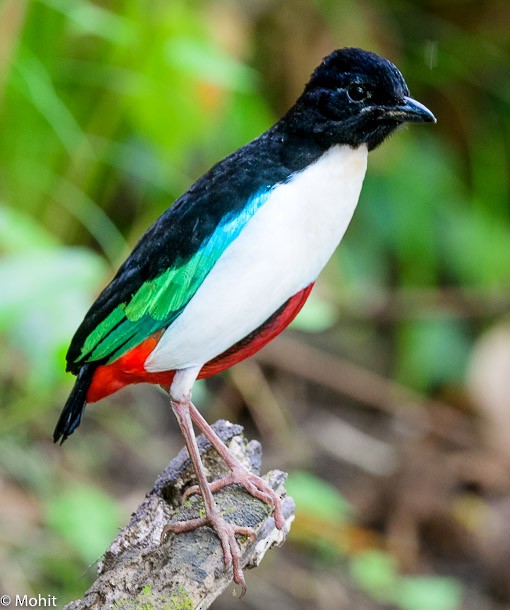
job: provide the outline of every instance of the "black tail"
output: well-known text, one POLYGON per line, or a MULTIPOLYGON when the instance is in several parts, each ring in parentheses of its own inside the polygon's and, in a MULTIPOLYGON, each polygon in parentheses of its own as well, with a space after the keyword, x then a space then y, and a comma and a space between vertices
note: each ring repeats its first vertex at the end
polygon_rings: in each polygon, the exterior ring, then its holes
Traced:
POLYGON ((67 401, 66 402, 58 421, 53 434, 53 441, 63 443, 74 431, 79 425, 83 411, 86 405, 86 395, 91 382, 94 371, 96 367, 92 364, 85 364, 79 371, 75 384, 67 401))

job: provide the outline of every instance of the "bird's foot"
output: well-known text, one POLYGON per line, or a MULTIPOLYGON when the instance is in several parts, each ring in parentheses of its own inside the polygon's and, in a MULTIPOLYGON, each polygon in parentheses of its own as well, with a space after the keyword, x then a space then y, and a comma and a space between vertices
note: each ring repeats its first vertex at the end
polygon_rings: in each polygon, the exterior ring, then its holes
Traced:
POLYGON ((162 543, 164 543, 169 532, 177 534, 192 531, 203 526, 208 526, 212 528, 220 540, 226 569, 232 568, 234 582, 241 587, 241 598, 246 593, 246 584, 244 578, 243 571, 240 564, 241 554, 235 536, 239 535, 256 538, 256 532, 251 528, 238 526, 228 523, 221 514, 216 505, 213 506, 204 517, 171 523, 167 524, 163 529, 161 536, 162 543))
MULTIPOLYGON (((240 484, 247 490, 249 494, 267 504, 273 508, 273 514, 277 528, 282 529, 285 523, 281 507, 282 503, 280 498, 265 480, 249 471, 242 466, 237 464, 231 467, 231 471, 227 476, 208 483, 209 490, 214 493, 229 485, 236 484, 240 484)), ((201 494, 201 489, 197 484, 186 489, 183 495, 183 503, 190 495, 197 494, 201 494)))
POLYGON ((220 540, 226 567, 232 566, 234 582, 242 587, 242 595, 246 589, 243 573, 240 564, 240 551, 235 538, 236 534, 255 537, 255 532, 251 528, 236 526, 225 521, 214 500, 212 493, 228 485, 237 483, 243 485, 250 494, 274 508, 275 525, 281 530, 285 523, 281 507, 281 500, 268 483, 245 468, 230 452, 222 441, 192 403, 188 395, 180 400, 171 399, 171 404, 186 442, 186 446, 198 480, 198 485, 191 488, 184 494, 183 501, 192 493, 200 493, 204 502, 205 517, 169 524, 163 530, 163 538, 169 532, 180 533, 190 531, 205 525, 213 528, 220 540), (208 483, 195 435, 192 420, 196 423, 230 470, 230 474, 219 480, 208 483))

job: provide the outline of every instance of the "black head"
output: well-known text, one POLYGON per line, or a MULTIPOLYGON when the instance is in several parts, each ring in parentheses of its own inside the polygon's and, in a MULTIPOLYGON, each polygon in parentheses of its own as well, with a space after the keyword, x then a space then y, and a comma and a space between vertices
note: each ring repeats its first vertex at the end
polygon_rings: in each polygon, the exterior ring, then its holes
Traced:
POLYGON ((374 149, 394 130, 403 122, 435 122, 435 117, 426 107, 409 97, 409 90, 400 71, 389 61, 373 53, 355 48, 346 48, 335 51, 327 57, 323 61, 314 72, 302 95, 286 118, 294 130, 301 128, 330 144, 339 143, 355 146, 366 144, 370 150, 374 149))

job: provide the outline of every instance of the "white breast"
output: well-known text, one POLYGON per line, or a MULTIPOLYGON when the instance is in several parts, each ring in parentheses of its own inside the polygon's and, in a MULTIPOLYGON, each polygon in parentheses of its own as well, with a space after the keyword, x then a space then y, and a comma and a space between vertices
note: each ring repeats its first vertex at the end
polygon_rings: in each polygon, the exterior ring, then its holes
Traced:
POLYGON ((331 148, 314 163, 295 175, 286 183, 278 186, 220 258, 183 312, 166 331, 145 363, 146 370, 153 372, 181 369, 204 364, 246 336, 265 321, 288 299, 316 279, 344 235, 357 203, 366 169, 368 151, 365 145, 354 149, 343 144, 331 148))

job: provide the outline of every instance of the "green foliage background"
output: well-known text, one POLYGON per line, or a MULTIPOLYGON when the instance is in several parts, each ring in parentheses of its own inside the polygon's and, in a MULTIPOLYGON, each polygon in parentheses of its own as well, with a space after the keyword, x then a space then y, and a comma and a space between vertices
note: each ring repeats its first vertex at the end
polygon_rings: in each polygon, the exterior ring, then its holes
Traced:
MULTIPOLYGON (((51 444, 48 436, 73 381, 64 371, 64 357, 69 340, 94 297, 148 225, 211 165, 267 128, 290 106, 318 61, 337 46, 358 46, 377 51, 393 60, 403 72, 414 96, 434 111, 439 125, 403 130, 372 155, 360 205, 346 237, 295 327, 300 337, 432 397, 456 397, 461 410, 467 409, 463 382, 471 352, 481 332, 507 314, 510 282, 510 150, 509 7, 505 0, 366 0, 265 0, 171 0, 1 0, 0 7, 0 484, 4 491, 0 530, 0 584, 3 591, 56 594, 61 602, 80 595, 94 575, 85 567, 99 556, 128 513, 172 453, 163 436, 150 437, 164 417, 159 394, 138 388, 87 415, 92 425, 61 450, 51 444), (114 480, 126 459, 140 460, 144 458, 120 483, 114 480), (156 414, 139 408, 140 401, 152 402, 156 414)), ((404 608, 456 608, 460 603, 461 580, 401 581, 390 553, 370 555, 353 560, 349 579, 381 602, 404 608)), ((315 498, 322 474, 295 477, 296 493, 315 498)), ((329 489, 321 504, 339 513, 343 498, 329 489)), ((217 384, 197 388, 204 404, 212 402, 217 384)), ((308 515, 316 514, 305 498, 308 515)))

